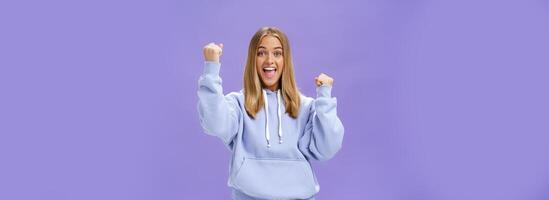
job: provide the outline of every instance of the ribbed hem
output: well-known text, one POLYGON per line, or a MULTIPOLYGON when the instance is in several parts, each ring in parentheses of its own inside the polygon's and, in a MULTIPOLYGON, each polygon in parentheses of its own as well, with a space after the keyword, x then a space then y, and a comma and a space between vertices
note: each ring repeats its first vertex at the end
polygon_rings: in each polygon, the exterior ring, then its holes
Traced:
MULTIPOLYGON (((267 199, 263 199, 251 197, 233 188, 232 191, 232 200, 265 200, 267 199)), ((316 198, 312 197, 308 199, 302 199, 305 200, 316 200, 314 199, 316 198)))

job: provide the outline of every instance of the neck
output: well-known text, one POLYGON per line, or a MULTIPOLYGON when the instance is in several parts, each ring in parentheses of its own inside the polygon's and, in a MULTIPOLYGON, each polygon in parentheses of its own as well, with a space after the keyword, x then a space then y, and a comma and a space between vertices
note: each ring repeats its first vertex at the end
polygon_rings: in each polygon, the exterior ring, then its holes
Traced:
POLYGON ((273 92, 277 91, 279 89, 277 88, 265 88, 273 92))
POLYGON ((279 85, 277 84, 270 86, 265 86, 264 88, 274 92, 278 90, 279 89, 279 85))

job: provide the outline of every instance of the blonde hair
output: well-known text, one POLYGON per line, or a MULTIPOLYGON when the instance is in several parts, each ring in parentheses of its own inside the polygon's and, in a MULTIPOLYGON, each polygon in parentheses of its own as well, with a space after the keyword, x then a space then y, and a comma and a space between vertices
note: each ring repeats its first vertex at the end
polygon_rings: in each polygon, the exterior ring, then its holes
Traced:
POLYGON ((256 32, 250 41, 247 60, 244 72, 244 85, 245 107, 247 113, 251 118, 255 118, 256 113, 264 106, 264 102, 262 88, 261 80, 257 71, 256 64, 256 58, 258 47, 262 39, 266 36, 272 36, 277 38, 281 42, 283 50, 283 58, 284 66, 282 72, 281 80, 279 80, 279 86, 285 105, 286 112, 294 119, 298 116, 300 105, 300 94, 296 85, 291 54, 288 38, 286 36, 282 31, 274 27, 263 27, 256 32))

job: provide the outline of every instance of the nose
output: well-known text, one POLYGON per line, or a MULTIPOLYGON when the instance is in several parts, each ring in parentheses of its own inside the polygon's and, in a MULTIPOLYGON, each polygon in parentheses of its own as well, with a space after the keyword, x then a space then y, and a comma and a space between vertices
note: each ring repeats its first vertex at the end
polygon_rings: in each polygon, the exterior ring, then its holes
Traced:
POLYGON ((272 65, 274 62, 273 55, 270 53, 269 52, 267 59, 267 63, 270 65, 272 65))

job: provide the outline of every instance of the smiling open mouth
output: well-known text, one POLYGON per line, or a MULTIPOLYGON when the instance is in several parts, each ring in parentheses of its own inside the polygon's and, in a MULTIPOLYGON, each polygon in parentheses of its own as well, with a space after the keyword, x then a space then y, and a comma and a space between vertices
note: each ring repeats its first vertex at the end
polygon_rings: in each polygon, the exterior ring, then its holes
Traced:
POLYGON ((264 73, 267 78, 271 78, 275 76, 276 72, 276 68, 272 67, 265 67, 267 68, 263 68, 263 71, 264 73))

